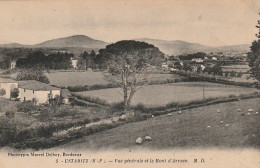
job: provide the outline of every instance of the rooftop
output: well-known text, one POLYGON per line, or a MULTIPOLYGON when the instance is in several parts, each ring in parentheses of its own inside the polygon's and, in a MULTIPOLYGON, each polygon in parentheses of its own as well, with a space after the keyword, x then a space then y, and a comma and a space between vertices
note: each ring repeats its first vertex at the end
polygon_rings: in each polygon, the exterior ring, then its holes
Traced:
POLYGON ((18 87, 20 88, 32 90, 39 91, 39 90, 44 91, 57 90, 61 90, 58 88, 54 87, 47 84, 43 83, 33 80, 28 80, 26 81, 18 81, 18 87))
POLYGON ((18 83, 18 81, 12 80, 14 79, 4 78, 0 78, 0 83, 18 83))

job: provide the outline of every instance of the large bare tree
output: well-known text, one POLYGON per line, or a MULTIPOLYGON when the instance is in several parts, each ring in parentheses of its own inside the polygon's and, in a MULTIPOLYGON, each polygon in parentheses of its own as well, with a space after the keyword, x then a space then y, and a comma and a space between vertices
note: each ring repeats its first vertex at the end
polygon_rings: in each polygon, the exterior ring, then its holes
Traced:
POLYGON ((107 46, 106 49, 100 50, 100 56, 107 60, 107 65, 109 69, 110 74, 111 74, 109 79, 114 81, 120 84, 123 91, 122 95, 125 109, 129 108, 133 97, 137 90, 139 89, 147 83, 147 78, 152 70, 159 66, 161 68, 161 63, 164 59, 164 55, 159 49, 152 45, 147 43, 129 40, 130 41, 120 41, 113 44, 107 46))

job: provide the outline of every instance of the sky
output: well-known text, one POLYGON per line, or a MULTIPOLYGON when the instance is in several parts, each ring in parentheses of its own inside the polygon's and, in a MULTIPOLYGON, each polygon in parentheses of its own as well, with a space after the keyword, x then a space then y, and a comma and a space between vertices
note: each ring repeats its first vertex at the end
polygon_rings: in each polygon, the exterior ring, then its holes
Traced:
POLYGON ((249 44, 256 39, 255 35, 259 30, 255 27, 260 17, 258 14, 260 11, 260 0, 165 0, 74 0, 54 0, 50 1, 36 0, 15 1, 9 0, 0 1, 0 44, 8 43, 35 44, 52 39, 74 35, 85 35, 98 40, 102 40, 108 42, 115 42, 120 40, 124 40, 140 38, 149 38, 167 40, 180 40, 202 44, 210 46, 221 46, 228 45, 249 44))

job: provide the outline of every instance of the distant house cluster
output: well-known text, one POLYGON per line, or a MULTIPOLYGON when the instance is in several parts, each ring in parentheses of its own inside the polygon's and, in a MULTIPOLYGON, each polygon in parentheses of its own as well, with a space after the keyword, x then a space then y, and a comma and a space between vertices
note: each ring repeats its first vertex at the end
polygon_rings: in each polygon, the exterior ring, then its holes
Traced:
POLYGON ((198 52, 198 53, 184 55, 174 56, 168 56, 166 60, 162 65, 162 68, 167 70, 174 71, 182 69, 183 70, 187 70, 187 66, 189 68, 188 70, 196 72, 198 71, 202 71, 206 68, 211 68, 215 66, 217 64, 225 65, 232 64, 246 64, 247 60, 247 56, 248 55, 243 52, 238 53, 236 52, 228 52, 224 53, 220 52, 216 53, 211 53, 207 54, 202 52, 198 52))
POLYGON ((4 90, 5 94, 4 94, 0 96, 7 99, 11 99, 11 93, 15 88, 19 90, 17 99, 21 101, 31 101, 38 105, 41 104, 48 104, 52 100, 55 98, 62 98, 62 100, 64 104, 68 104, 69 102, 70 93, 66 90, 62 90, 59 88, 54 87, 47 84, 32 80, 22 81, 17 81, 9 79, 6 79, 0 78, 0 90, 4 90))

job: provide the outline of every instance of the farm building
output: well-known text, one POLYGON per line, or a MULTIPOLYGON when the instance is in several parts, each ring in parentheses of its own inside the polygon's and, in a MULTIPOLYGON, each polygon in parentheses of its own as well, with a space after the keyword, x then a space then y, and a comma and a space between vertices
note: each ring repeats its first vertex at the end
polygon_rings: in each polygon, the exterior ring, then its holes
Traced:
POLYGON ((10 79, 6 79, 0 78, 0 90, 4 90, 5 94, 4 94, 1 96, 0 97, 7 98, 5 99, 10 99, 11 97, 11 92, 14 88, 18 88, 18 82, 10 79))
POLYGON ((53 87, 47 84, 32 80, 27 80, 29 81, 19 81, 19 94, 18 99, 19 97, 20 101, 32 101, 36 103, 36 104, 40 104, 49 103, 49 99, 53 99, 58 96, 59 98, 61 93, 61 92, 59 88, 53 87))

